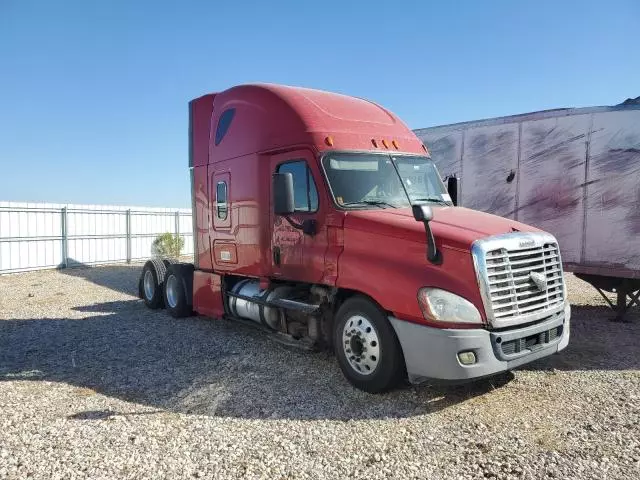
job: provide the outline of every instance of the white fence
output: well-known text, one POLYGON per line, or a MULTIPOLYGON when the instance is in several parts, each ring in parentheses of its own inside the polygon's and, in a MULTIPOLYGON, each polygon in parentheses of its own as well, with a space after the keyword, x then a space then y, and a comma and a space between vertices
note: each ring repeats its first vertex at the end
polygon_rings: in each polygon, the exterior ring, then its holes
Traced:
POLYGON ((191 209, 178 209, 37 203, 0 202, 0 274, 30 270, 134 261, 150 257, 152 243, 157 235, 167 232, 180 235, 184 240, 184 255, 194 254, 191 209))

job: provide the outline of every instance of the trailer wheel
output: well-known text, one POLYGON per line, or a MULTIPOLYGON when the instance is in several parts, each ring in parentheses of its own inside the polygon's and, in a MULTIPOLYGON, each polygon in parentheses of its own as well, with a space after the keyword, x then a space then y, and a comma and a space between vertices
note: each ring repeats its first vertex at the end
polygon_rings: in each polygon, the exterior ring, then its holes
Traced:
POLYGON ((334 325, 334 346, 339 365, 344 375, 355 387, 370 393, 379 393, 393 388, 402 380, 405 368, 401 348, 392 327, 383 312, 371 301, 363 297, 354 297, 349 299, 339 308, 334 325))
POLYGON ((146 262, 143 268, 139 285, 141 295, 148 308, 155 309, 163 308, 163 286, 166 269, 163 262, 157 259, 153 259, 146 262))
POLYGON ((164 303, 169 314, 175 318, 182 318, 190 316, 193 314, 190 298, 192 288, 193 266, 188 264, 172 264, 168 268, 164 284, 164 303))

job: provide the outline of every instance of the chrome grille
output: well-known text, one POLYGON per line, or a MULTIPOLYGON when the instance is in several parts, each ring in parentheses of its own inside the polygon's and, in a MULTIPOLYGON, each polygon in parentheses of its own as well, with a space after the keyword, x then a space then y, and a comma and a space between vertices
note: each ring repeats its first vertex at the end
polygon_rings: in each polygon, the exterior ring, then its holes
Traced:
POLYGON ((541 245, 528 248, 498 248, 487 251, 485 255, 487 290, 494 319, 499 320, 528 315, 540 311, 547 310, 563 303, 564 299, 562 268, 559 251, 557 243, 548 242, 541 245))
POLYGON ((494 328, 501 328, 540 320, 563 309, 565 301, 562 265, 557 240, 550 234, 543 232, 513 232, 484 238, 475 241, 472 246, 472 257, 488 323, 494 328))

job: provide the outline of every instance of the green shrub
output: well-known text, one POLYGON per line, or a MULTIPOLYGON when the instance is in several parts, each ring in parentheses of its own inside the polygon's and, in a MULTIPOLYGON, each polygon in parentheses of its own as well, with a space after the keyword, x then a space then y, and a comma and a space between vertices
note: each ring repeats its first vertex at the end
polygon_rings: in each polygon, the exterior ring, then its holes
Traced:
POLYGON ((177 258, 179 257, 184 246, 184 239, 181 237, 168 232, 155 237, 152 246, 152 252, 153 256, 163 258, 177 258))

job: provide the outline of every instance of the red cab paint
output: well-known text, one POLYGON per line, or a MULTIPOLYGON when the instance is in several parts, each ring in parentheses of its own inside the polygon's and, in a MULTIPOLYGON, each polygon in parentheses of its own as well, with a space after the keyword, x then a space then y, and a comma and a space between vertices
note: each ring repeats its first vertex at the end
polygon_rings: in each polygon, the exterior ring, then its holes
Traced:
MULTIPOLYGON (((194 311, 205 315, 254 320, 266 330, 312 344, 332 347, 350 383, 370 392, 391 387, 403 371, 415 383, 430 378, 465 380, 497 373, 565 348, 569 337, 569 308, 566 301, 558 245, 552 236, 516 221, 454 206, 422 142, 395 114, 370 101, 322 91, 275 85, 243 85, 190 101, 190 160, 194 221, 194 273, 192 290, 184 281, 194 311)), ((187 311, 177 300, 173 269, 165 280, 165 304, 176 317, 187 311)))

